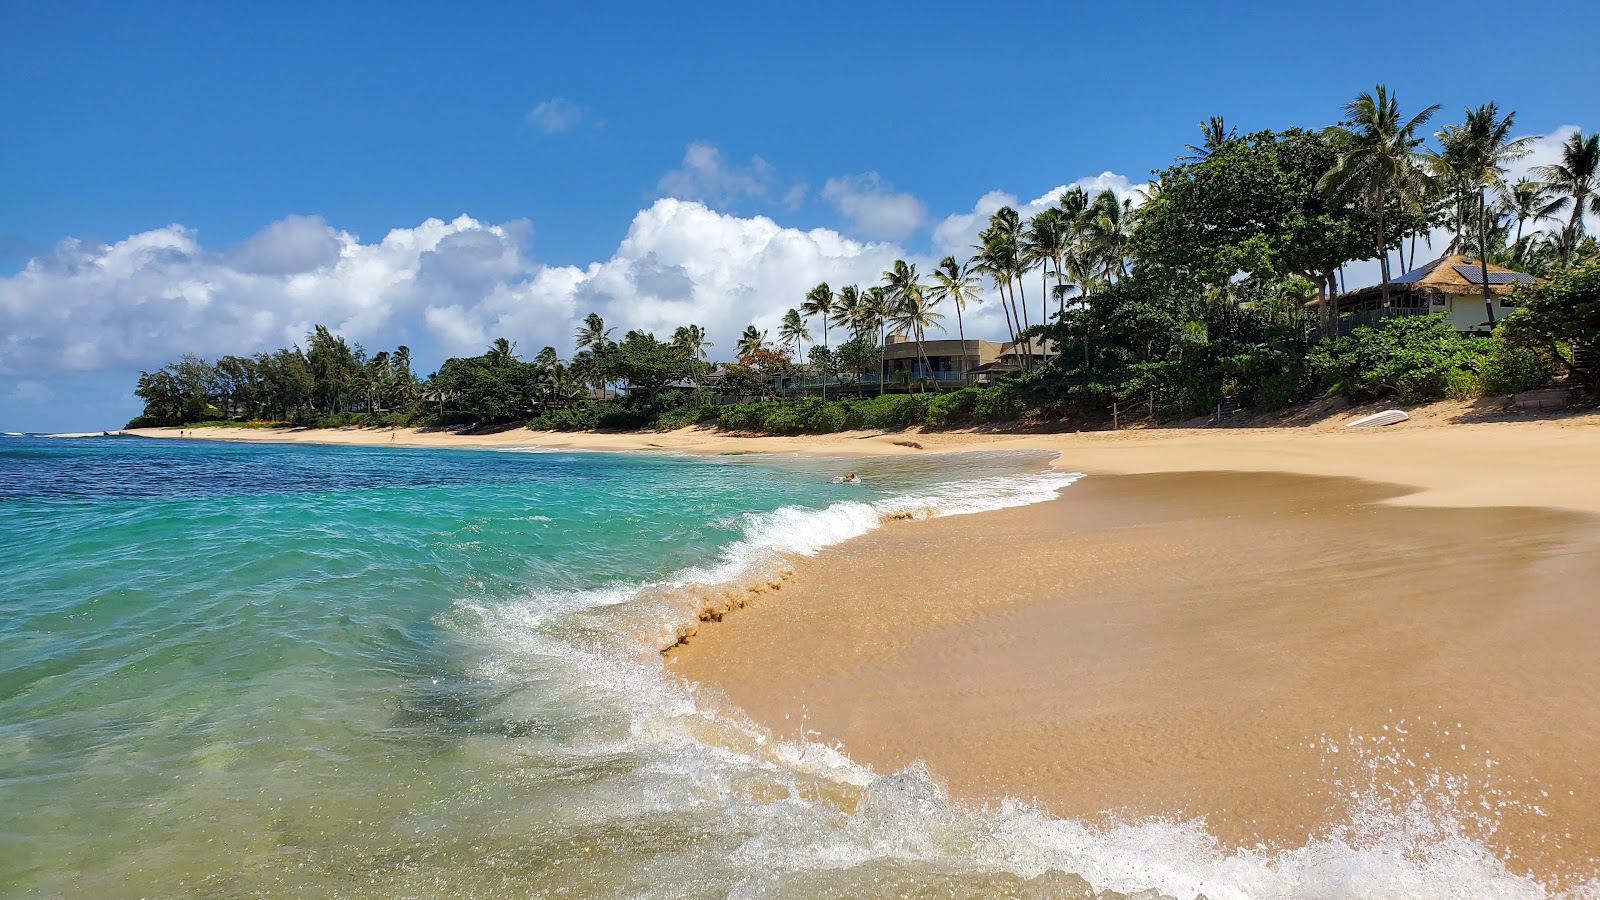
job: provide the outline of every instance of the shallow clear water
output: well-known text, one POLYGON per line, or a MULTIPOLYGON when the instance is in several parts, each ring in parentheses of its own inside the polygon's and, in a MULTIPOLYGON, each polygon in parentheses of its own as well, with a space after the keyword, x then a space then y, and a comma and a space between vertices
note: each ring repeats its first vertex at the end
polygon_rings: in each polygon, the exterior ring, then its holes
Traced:
POLYGON ((1199 823, 1148 822, 1108 827, 1058 820, 1019 806, 979 814, 952 806, 926 771, 873 774, 824 746, 774 743, 737 713, 664 676, 658 651, 692 618, 695 587, 736 581, 876 527, 887 514, 954 514, 1048 499, 1070 482, 1036 454, 986 454, 840 463, 779 458, 422 450, 169 441, 0 437, 0 895, 91 896, 770 896, 949 895, 1070 896, 1078 877, 1124 892, 1151 886, 1177 896, 1539 896, 1544 892, 1429 822, 1378 821, 1361 847, 1334 842, 1271 855, 1219 851, 1199 823), (861 470, 867 485, 851 489, 822 483, 841 467, 861 470))

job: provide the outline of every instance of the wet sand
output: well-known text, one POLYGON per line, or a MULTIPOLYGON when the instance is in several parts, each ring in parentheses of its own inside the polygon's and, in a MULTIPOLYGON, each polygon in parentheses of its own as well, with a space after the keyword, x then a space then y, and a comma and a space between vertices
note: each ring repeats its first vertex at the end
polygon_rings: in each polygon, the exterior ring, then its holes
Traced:
POLYGON ((1600 529, 1591 515, 1527 507, 1431 508, 1385 503, 1409 490, 1347 479, 1259 473, 1175 474, 1085 477, 1052 503, 985 514, 897 524, 798 563, 784 587, 710 625, 668 654, 669 666, 711 693, 720 692, 779 736, 838 742, 851 757, 888 772, 922 758, 967 803, 1020 797, 1066 817, 1200 816, 1225 844, 1296 846, 1352 818, 1352 808, 1384 813, 1385 797, 1424 798, 1432 824, 1449 805, 1470 834, 1521 868, 1546 876, 1600 872, 1600 529))

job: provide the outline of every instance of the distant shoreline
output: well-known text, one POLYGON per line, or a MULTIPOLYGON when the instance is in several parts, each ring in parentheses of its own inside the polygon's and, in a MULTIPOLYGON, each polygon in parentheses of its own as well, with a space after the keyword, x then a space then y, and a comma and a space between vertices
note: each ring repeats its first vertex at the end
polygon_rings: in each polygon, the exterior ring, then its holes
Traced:
MULTIPOLYGON (((879 431, 793 436, 745 436, 699 427, 667 432, 535 432, 523 428, 473 435, 419 429, 262 429, 231 427, 184 428, 183 436, 210 440, 470 449, 541 448, 561 450, 666 451, 707 456, 752 453, 798 454, 842 458, 992 450, 1042 450, 1060 453, 1059 467, 1094 474, 1147 474, 1204 471, 1249 471, 1358 478, 1406 486, 1414 492, 1399 502, 1446 506, 1529 505, 1600 513, 1600 479, 1593 478, 1593 460, 1600 459, 1600 414, 1583 414, 1554 419, 1457 423, 1461 410, 1447 403, 1413 411, 1413 421, 1378 429, 1345 429, 1343 417, 1297 427, 1223 428, 1155 428, 1066 433, 970 431, 879 431)), ((180 439, 179 429, 159 428, 116 432, 152 438, 180 439)))

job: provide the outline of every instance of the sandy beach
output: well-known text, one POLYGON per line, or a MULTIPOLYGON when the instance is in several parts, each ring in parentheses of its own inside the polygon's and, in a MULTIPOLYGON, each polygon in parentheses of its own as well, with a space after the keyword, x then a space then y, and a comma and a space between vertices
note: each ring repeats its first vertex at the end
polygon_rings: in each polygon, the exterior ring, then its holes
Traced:
POLYGON ((668 651, 668 665, 712 696, 722 694, 777 735, 837 743, 852 757, 889 772, 921 758, 961 801, 983 805, 1013 797, 1071 817, 1199 817, 1227 845, 1296 846, 1337 826, 1404 818, 1409 800, 1540 877, 1593 876, 1600 845, 1600 541, 1600 428, 1589 418, 1485 424, 1412 423, 1381 430, 1344 430, 1336 422, 1306 428, 1149 430, 1071 434, 865 433, 793 438, 749 438, 689 430, 664 434, 554 435, 517 430, 484 437, 360 431, 279 433, 220 429, 189 432, 199 437, 435 446, 528 446, 705 453, 782 452, 851 456, 990 449, 1054 449, 1058 468, 1088 473, 1053 502, 998 512, 896 524, 796 563, 793 578, 668 651))

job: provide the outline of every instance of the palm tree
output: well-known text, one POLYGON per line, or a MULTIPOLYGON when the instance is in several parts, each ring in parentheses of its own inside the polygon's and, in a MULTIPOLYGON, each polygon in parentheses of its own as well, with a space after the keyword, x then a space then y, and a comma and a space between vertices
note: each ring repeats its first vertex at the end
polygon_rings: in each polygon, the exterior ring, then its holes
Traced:
POLYGON ((972 247, 976 251, 969 261, 969 267, 971 271, 988 277, 993 284, 1005 315, 1009 339, 1014 345, 1017 340, 1017 328, 1014 321, 1014 311, 1007 296, 1006 289, 1010 281, 1010 259, 1014 252, 1006 246, 1008 238, 991 227, 979 234, 980 243, 972 247))
POLYGON ((934 283, 926 291, 930 308, 947 299, 951 300, 956 308, 958 320, 958 337, 960 342, 962 363, 961 367, 963 379, 967 378, 966 352, 962 314, 966 302, 981 302, 980 290, 981 284, 979 279, 971 273, 969 265, 958 265, 953 256, 946 256, 933 274, 934 283))
POLYGON ((839 289, 834 307, 831 316, 831 324, 836 327, 843 327, 851 330, 853 337, 856 330, 856 322, 860 315, 863 301, 863 296, 858 285, 848 285, 839 289))
POLYGON ((943 320, 943 316, 931 310, 937 301, 930 298, 927 287, 919 282, 915 265, 907 263, 903 260, 895 260, 891 269, 883 273, 886 294, 890 305, 888 322, 897 329, 912 336, 917 344, 918 358, 926 372, 931 372, 931 367, 924 352, 923 345, 925 329, 943 320))
POLYGON ((1080 221, 1080 238, 1084 257, 1109 281, 1116 277, 1124 277, 1128 274, 1127 263, 1127 246, 1132 230, 1134 215, 1131 199, 1120 201, 1112 191, 1106 190, 1095 196, 1080 221))
POLYGON ((799 358, 800 344, 810 338, 809 332, 801 317, 799 310, 791 308, 785 314, 781 322, 779 332, 779 340, 785 346, 792 346, 797 359, 799 358))
POLYGON ((576 332, 577 349, 582 350, 587 349, 597 354, 608 348, 611 344, 610 335, 615 329, 606 327, 602 318, 597 314, 591 312, 585 319, 582 325, 576 332))
POLYGON ((1571 213, 1567 229, 1572 234, 1562 243, 1561 262, 1563 267, 1570 264, 1573 250, 1585 235, 1584 216, 1588 214, 1600 215, 1600 134, 1584 135, 1580 132, 1571 135, 1562 148, 1562 157, 1559 163, 1534 168, 1534 173, 1543 178, 1550 190, 1561 196, 1551 212, 1557 212, 1571 206, 1571 213))
POLYGON ((707 339, 706 331, 700 326, 692 324, 685 326, 680 326, 675 330, 671 344, 693 359, 703 361, 707 359, 707 349, 716 345, 707 339))
MULTIPOLYGON (((817 316, 821 318, 824 332, 824 348, 829 350, 828 325, 834 309, 835 296, 827 283, 820 283, 808 293, 800 308, 801 313, 807 318, 817 316)), ((824 377, 821 386, 822 399, 826 400, 826 377, 824 377)))
POLYGON ((1230 142, 1237 139, 1237 128, 1227 128, 1223 116, 1213 116, 1197 125, 1203 135, 1203 142, 1201 146, 1185 145, 1186 149, 1192 151, 1191 155, 1183 158, 1189 162, 1201 162, 1230 142))
POLYGON ((1332 196, 1352 189, 1358 192, 1363 203, 1376 217, 1376 247, 1381 269, 1381 292, 1384 305, 1388 306, 1390 275, 1388 253, 1389 242, 1385 230, 1385 214, 1392 199, 1414 204, 1419 193, 1421 156, 1417 149, 1423 141, 1415 133, 1440 107, 1434 104, 1408 120, 1401 120, 1397 99, 1380 83, 1373 93, 1363 92, 1344 107, 1348 121, 1324 129, 1323 133, 1339 153, 1335 165, 1319 180, 1319 188, 1332 196))
MULTIPOLYGON (((880 350, 884 348, 886 341, 885 331, 891 307, 886 290, 880 286, 874 286, 866 289, 862 294, 856 334, 872 334, 880 350)), ((883 356, 880 351, 878 365, 878 380, 880 397, 884 392, 883 356)))
POLYGON ((1048 279, 1053 265, 1058 284, 1062 279, 1061 266, 1063 257, 1068 247, 1070 222, 1061 210, 1054 208, 1047 208, 1034 216, 1024 234, 1022 248, 1023 255, 1026 262, 1039 265, 1041 270, 1041 325, 1048 320, 1048 279))
POLYGON ((765 347, 767 336, 766 332, 760 331, 752 324, 747 327, 740 336, 736 345, 736 352, 741 359, 753 355, 765 347))
POLYGON ((1030 327, 1027 315, 1025 289, 1022 278, 1030 267, 1023 250, 1023 227, 1018 213, 1010 207, 1004 205, 991 216, 990 228, 1005 237, 999 246, 1003 253, 1008 273, 1008 282, 1015 280, 1014 303, 1017 307, 1019 331, 1030 327))
POLYGON ((1505 168, 1507 164, 1527 154, 1531 136, 1514 140, 1509 137, 1515 115, 1512 111, 1500 118, 1496 103, 1491 102, 1466 111, 1463 124, 1446 126, 1436 133, 1445 151, 1429 156, 1435 170, 1461 191, 1461 209, 1475 209, 1477 243, 1482 291, 1489 323, 1493 324, 1495 317, 1487 269, 1487 258, 1491 251, 1489 244, 1488 190, 1505 190, 1505 168))
POLYGON ((1523 240, 1524 224, 1531 221, 1536 225, 1542 221, 1554 218, 1554 213, 1560 209, 1561 198, 1553 197, 1548 187, 1543 183, 1524 178, 1500 190, 1500 200, 1502 211, 1516 222, 1514 245, 1521 247, 1523 240))
POLYGON ((507 364, 515 359, 515 344, 502 337, 496 339, 491 345, 486 355, 493 364, 500 365, 507 364))

